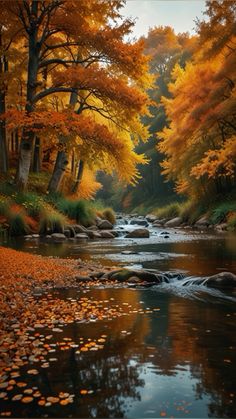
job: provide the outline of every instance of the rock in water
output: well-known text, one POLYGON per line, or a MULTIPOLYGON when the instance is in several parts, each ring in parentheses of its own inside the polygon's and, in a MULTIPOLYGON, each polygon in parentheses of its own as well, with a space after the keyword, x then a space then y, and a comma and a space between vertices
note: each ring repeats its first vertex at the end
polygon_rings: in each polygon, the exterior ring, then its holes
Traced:
POLYGON ((229 289, 236 288, 236 275, 230 272, 221 272, 221 273, 214 275, 208 278, 204 283, 207 287, 214 288, 225 289, 229 289))
POLYGON ((144 228, 142 229, 136 229, 132 231, 125 236, 125 238, 149 238, 150 236, 149 230, 144 228))
POLYGON ((113 225, 107 220, 103 220, 98 223, 98 228, 101 230, 109 230, 113 229, 113 225))
POLYGON ((176 217, 166 222, 165 225, 167 227, 175 227, 179 226, 182 222, 182 221, 181 217, 176 217))

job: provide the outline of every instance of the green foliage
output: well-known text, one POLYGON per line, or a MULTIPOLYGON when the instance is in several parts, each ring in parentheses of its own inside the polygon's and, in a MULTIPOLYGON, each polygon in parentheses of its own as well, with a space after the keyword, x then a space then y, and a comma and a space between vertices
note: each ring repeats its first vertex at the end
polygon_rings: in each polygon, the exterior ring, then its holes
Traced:
POLYGON ((51 206, 47 205, 47 207, 41 212, 40 217, 40 225, 39 230, 41 235, 42 234, 63 233, 65 224, 67 223, 66 217, 64 216, 53 208, 51 206))
POLYGON ((44 203, 43 198, 36 194, 31 192, 25 193, 18 192, 14 197, 14 201, 18 204, 22 205, 26 210, 28 214, 32 217, 38 217, 44 206, 44 203))
POLYGON ((10 207, 8 199, 5 197, 0 195, 0 215, 2 216, 6 216, 7 218, 7 214, 8 215, 10 211, 10 207))
POLYGON ((102 218, 103 218, 107 220, 112 224, 114 225, 116 221, 116 218, 115 213, 112 208, 106 208, 106 210, 105 208, 103 212, 102 210, 102 218))
POLYGON ((179 211, 179 215, 182 219, 183 222, 187 222, 190 224, 194 224, 207 210, 206 206, 204 205, 200 202, 190 200, 180 204, 179 211))
POLYGON ((55 205, 59 211, 67 216, 71 219, 77 220, 75 221, 85 226, 86 227, 92 224, 93 224, 95 217, 95 212, 94 210, 88 201, 82 200, 72 200, 64 198, 59 198, 57 202, 55 202, 55 205))
POLYGON ((227 214, 229 214, 231 212, 236 212, 236 202, 228 201, 227 203, 227 201, 220 204, 213 209, 210 218, 210 222, 213 224, 215 224, 228 221, 227 220, 227 214))
POLYGON ((227 229, 230 231, 236 231, 236 213, 234 214, 233 215, 229 217, 227 224, 227 229))
POLYGON ((25 220, 24 214, 11 212, 8 220, 9 222, 9 234, 12 236, 21 236, 29 233, 29 228, 25 220))
POLYGON ((157 217, 162 218, 169 218, 176 217, 180 215, 180 212, 181 204, 177 202, 176 202, 169 204, 164 207, 158 209, 154 211, 154 213, 157 217))

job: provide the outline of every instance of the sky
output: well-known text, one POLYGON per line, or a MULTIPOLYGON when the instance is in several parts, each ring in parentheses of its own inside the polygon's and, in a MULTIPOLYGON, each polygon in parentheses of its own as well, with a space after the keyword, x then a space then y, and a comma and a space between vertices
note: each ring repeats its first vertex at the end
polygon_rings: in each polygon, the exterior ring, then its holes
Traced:
POLYGON ((195 25, 194 21, 196 17, 203 18, 202 12, 205 8, 205 0, 126 0, 126 4, 122 11, 122 15, 125 17, 137 18, 135 26, 133 30, 133 35, 138 38, 143 35, 147 35, 149 27, 158 26, 172 26, 176 33, 183 32, 187 32, 194 33, 194 29, 195 25))

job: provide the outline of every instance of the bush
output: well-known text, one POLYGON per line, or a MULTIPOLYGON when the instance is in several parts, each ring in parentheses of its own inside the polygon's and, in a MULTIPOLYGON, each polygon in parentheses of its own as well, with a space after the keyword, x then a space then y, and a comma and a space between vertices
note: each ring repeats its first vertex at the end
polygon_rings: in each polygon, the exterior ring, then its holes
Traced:
POLYGON ((180 215, 180 212, 181 204, 177 202, 171 204, 169 204, 166 206, 158 209, 154 211, 154 213, 157 217, 162 218, 172 218, 176 217, 180 215))
POLYGON ((60 198, 55 204, 58 210, 70 218, 75 220, 86 227, 94 223, 95 217, 95 212, 91 206, 87 201, 83 200, 73 200, 62 198, 60 198))
POLYGON ((8 221, 9 223, 9 234, 12 236, 21 236, 29 233, 29 228, 25 220, 24 214, 11 212, 13 213, 10 213, 8 221))
POLYGON ((236 213, 234 213, 230 215, 229 216, 227 224, 227 229, 230 231, 236 231, 236 213))
POLYGON ((8 199, 3 196, 0 196, 0 215, 3 216, 7 217, 8 216, 10 211, 10 207, 8 199))
POLYGON ((27 192, 29 193, 19 193, 15 195, 14 199, 17 204, 21 204, 26 210, 29 216, 34 217, 38 217, 44 206, 44 202, 42 198, 39 196, 33 193, 27 192))
POLYGON ((225 202, 221 204, 220 204, 212 210, 210 218, 210 222, 213 224, 217 224, 219 223, 226 222, 227 220, 227 215, 231 212, 235 212, 236 210, 236 202, 231 202, 225 202))
POLYGON ((48 208, 44 208, 40 215, 40 225, 39 230, 40 234, 42 234, 63 233, 65 224, 67 223, 67 219, 63 215, 58 212, 53 208, 49 206, 46 207, 48 208))
POLYGON ((115 213, 112 208, 107 208, 102 211, 102 217, 100 218, 103 218, 107 220, 112 224, 114 225, 116 221, 116 218, 115 213))

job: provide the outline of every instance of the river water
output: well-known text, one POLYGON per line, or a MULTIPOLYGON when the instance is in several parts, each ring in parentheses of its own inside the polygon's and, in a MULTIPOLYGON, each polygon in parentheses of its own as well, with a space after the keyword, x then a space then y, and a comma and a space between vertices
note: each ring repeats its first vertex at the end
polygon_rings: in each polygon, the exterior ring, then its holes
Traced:
MULTIPOLYGON (((3 401, 4 411, 11 410, 13 417, 99 417, 156 418, 160 417, 177 418, 236 417, 236 398, 235 389, 236 365, 235 361, 236 337, 235 331, 236 311, 236 294, 232 292, 224 293, 193 284, 184 288, 179 281, 150 288, 101 287, 76 290, 55 291, 49 298, 83 302, 100 307, 103 311, 103 318, 93 318, 61 326, 64 333, 40 330, 42 340, 50 333, 51 361, 47 359, 49 367, 39 369, 40 374, 30 377, 23 368, 20 379, 26 381, 29 388, 33 387, 46 396, 55 396, 62 391, 73 395, 73 402, 66 405, 54 404, 46 406, 38 406, 37 401, 24 405, 20 402, 3 401), (89 342, 97 345, 95 350, 90 350, 89 342), (63 338, 69 344, 62 350, 63 338), (83 350, 85 343, 89 349, 83 350)), ((87 244, 52 244, 34 241, 23 242, 18 240, 7 244, 15 248, 45 255, 79 258, 89 261, 99 261, 107 266, 117 265, 138 268, 152 269, 156 271, 181 272, 193 278, 228 271, 236 273, 236 236, 228 233, 219 234, 177 229, 168 230, 169 239, 162 236, 162 230, 150 228, 151 237, 147 239, 127 239, 120 237, 114 240, 92 241, 87 244)), ((131 229, 135 226, 119 225, 118 229, 131 229)))

